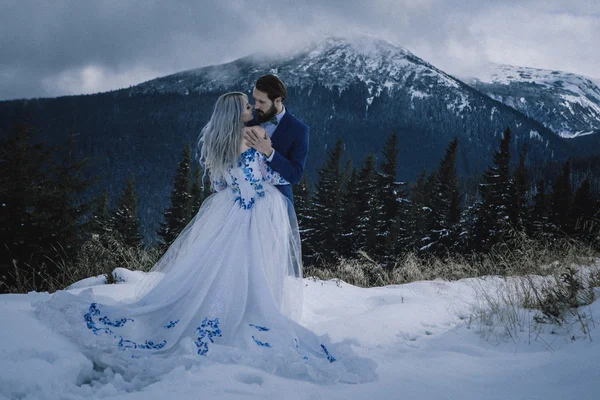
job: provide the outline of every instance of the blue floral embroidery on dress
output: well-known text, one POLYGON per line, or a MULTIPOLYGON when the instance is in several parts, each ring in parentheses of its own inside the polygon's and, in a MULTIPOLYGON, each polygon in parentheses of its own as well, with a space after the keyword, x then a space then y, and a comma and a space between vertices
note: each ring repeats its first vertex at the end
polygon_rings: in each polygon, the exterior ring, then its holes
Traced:
MULTIPOLYGON (((154 343, 154 341, 146 340, 143 344, 139 344, 133 341, 125 339, 121 336, 115 335, 113 331, 108 327, 102 328, 97 327, 93 317, 100 315, 100 310, 97 303, 91 303, 88 312, 84 315, 84 319, 86 322, 87 328, 91 330, 97 336, 99 333, 112 334, 115 339, 119 338, 118 346, 123 349, 128 348, 154 350, 160 349, 166 346, 166 339, 159 343, 154 343)), ((112 327, 122 327, 128 321, 134 322, 134 320, 130 318, 122 318, 112 322, 106 315, 98 319, 99 322, 112 327)))
POLYGON ((281 176, 278 172, 274 171, 269 165, 265 164, 264 166, 265 170, 263 173, 263 180, 270 183, 274 185, 286 185, 290 183, 282 177, 281 176))
POLYGON ((175 321, 170 321, 169 324, 165 325, 164 328, 167 329, 171 329, 177 325, 177 324, 180 320, 179 319, 175 321))
POLYGON ((254 327, 258 330, 261 331, 268 331, 271 329, 266 327, 256 325, 254 324, 249 324, 249 326, 254 327))
POLYGON ((200 326, 195 330, 199 335, 195 343, 198 349, 198 355, 205 355, 208 351, 208 342, 202 340, 207 339, 212 343, 214 343, 213 337, 221 337, 222 333, 219 327, 219 318, 212 320, 207 319, 209 318, 204 318, 200 326))
POLYGON ((257 345, 263 347, 271 348, 272 347, 269 343, 265 342, 262 342, 257 339, 253 336, 252 337, 252 338, 257 345))
POLYGON ((146 340, 144 344, 139 344, 129 340, 127 340, 120 336, 120 340, 118 344, 119 347, 124 348, 142 349, 149 350, 157 350, 162 348, 166 346, 166 340, 164 340, 160 343, 156 343, 156 344, 152 341, 146 340))
MULTIPOLYGON (((259 154, 254 148, 251 148, 242 153, 238 162, 238 166, 244 174, 244 179, 253 189, 257 197, 264 197, 264 189, 260 175, 256 175, 251 163, 255 162, 259 154)), ((256 200, 254 196, 248 198, 244 198, 241 193, 237 179, 230 171, 230 175, 232 182, 232 190, 234 194, 236 202, 239 202, 241 208, 248 210, 252 209, 256 200)))
MULTIPOLYGON (((233 193, 235 202, 239 204, 242 209, 247 210, 252 209, 256 202, 256 197, 261 198, 265 196, 265 188, 263 185, 265 182, 276 185, 280 185, 289 184, 280 174, 273 170, 266 164, 265 157, 254 148, 250 148, 240 155, 237 166, 242 173, 244 182, 238 182, 239 177, 233 172, 238 172, 237 169, 230 169, 228 178, 229 186, 233 193), (252 194, 246 193, 239 188, 241 183, 250 186, 252 194)), ((228 186, 226 182, 214 181, 213 186, 219 191, 228 186)))
POLYGON ((251 209, 255 202, 255 200, 254 198, 250 198, 250 199, 247 203, 244 198, 240 196, 239 195, 236 199, 236 201, 239 201, 240 205, 240 207, 244 209, 244 210, 248 210, 251 209))
POLYGON ((97 336, 99 332, 103 332, 107 334, 113 334, 112 330, 109 328, 98 328, 95 322, 92 317, 95 316, 100 315, 100 311, 97 306, 97 303, 91 303, 88 313, 84 314, 84 319, 86 322, 87 328, 91 330, 97 336))
POLYGON ((335 361, 336 361, 335 357, 331 356, 329 352, 325 345, 321 344, 321 347, 325 354, 326 354, 327 358, 330 362, 331 363, 335 361))
MULTIPOLYGON (((84 319, 86 322, 87 328, 91 330, 96 335, 100 332, 104 333, 109 334, 113 333, 111 329, 106 327, 102 328, 97 327, 93 317, 100 315, 100 311, 98 307, 97 303, 91 303, 88 312, 84 315, 84 319)), ((127 318, 122 318, 117 320, 113 322, 106 316, 105 316, 98 319, 102 324, 114 327, 120 327, 124 325, 128 321, 134 321, 133 319, 127 318)))
POLYGON ((106 316, 103 317, 99 319, 99 321, 106 325, 112 326, 115 327, 120 327, 124 325, 127 321, 131 321, 133 322, 134 320, 130 318, 122 318, 113 322, 106 316))

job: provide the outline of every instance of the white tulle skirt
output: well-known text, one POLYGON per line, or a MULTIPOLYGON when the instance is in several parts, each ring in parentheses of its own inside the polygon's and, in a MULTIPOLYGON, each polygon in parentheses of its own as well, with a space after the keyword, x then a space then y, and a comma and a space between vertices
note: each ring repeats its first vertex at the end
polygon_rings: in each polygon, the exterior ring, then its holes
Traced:
POLYGON ((254 366, 279 375, 323 383, 341 381, 355 383, 373 380, 375 366, 372 361, 356 357, 347 345, 331 344, 327 336, 318 336, 298 324, 302 308, 302 271, 300 242, 294 211, 289 201, 273 186, 265 185, 265 194, 248 210, 241 208, 229 190, 219 192, 206 199, 198 213, 148 275, 137 284, 135 298, 128 303, 96 299, 90 289, 77 295, 62 290, 52 295, 49 300, 34 304, 36 315, 55 330, 67 335, 81 345, 83 351, 99 365, 112 367, 124 374, 152 373, 161 374, 178 365, 210 360, 254 366))

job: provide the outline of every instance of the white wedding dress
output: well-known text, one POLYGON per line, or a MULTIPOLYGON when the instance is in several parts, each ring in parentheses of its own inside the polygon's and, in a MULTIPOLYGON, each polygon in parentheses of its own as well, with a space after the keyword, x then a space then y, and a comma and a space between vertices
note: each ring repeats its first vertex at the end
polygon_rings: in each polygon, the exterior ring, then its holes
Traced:
POLYGON ((267 165, 263 155, 252 148, 241 154, 237 168, 231 168, 227 180, 212 183, 218 191, 205 200, 200 210, 148 275, 137 284, 135 298, 127 303, 95 298, 91 289, 76 295, 66 290, 57 292, 48 299, 34 304, 36 316, 53 329, 69 337, 81 346, 83 352, 101 367, 110 367, 130 377, 143 373, 161 375, 178 366, 212 361, 249 365, 282 376, 322 383, 341 382, 359 383, 376 379, 374 361, 355 356, 348 344, 331 344, 327 336, 319 336, 298 324, 302 307, 302 271, 300 241, 294 212, 290 202, 273 185, 287 183, 267 165))

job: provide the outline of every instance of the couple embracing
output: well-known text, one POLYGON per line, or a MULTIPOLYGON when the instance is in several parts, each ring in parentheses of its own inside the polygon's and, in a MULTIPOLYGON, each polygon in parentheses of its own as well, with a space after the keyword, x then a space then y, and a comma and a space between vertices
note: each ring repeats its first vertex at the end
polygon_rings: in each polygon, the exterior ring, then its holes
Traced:
POLYGON ((249 104, 247 96, 240 92, 226 93, 217 100, 211 118, 200 134, 200 161, 209 175, 215 192, 204 201, 198 213, 180 234, 156 265, 135 286, 135 294, 129 299, 115 302, 97 298, 92 289, 76 295, 66 290, 55 293, 50 299, 35 304, 36 315, 56 330, 80 344, 83 352, 99 364, 126 371, 138 359, 156 366, 157 370, 192 360, 196 362, 206 358, 219 362, 250 365, 283 376, 323 383, 339 381, 359 383, 375 379, 375 363, 371 360, 357 357, 348 344, 331 343, 327 335, 318 335, 298 324, 302 311, 302 258, 299 234, 293 206, 292 184, 298 183, 303 173, 308 151, 309 128, 289 112, 283 103, 287 96, 286 87, 280 79, 271 74, 259 78, 253 90, 254 107, 249 104))

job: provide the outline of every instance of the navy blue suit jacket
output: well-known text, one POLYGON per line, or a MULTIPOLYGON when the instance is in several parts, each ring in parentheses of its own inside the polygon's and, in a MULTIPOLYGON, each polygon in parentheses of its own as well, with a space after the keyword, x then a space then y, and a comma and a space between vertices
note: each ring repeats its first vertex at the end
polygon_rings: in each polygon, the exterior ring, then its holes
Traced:
MULTIPOLYGON (((299 183, 303 175, 309 146, 309 127, 293 116, 286 107, 286 112, 279 123, 271 138, 272 146, 275 150, 275 154, 269 165, 272 169, 280 174, 291 185, 278 185, 276 186, 281 192, 285 196, 293 203, 292 185, 299 183)), ((259 124, 256 117, 247 125, 254 126, 259 124)))

